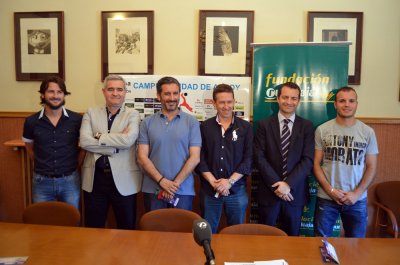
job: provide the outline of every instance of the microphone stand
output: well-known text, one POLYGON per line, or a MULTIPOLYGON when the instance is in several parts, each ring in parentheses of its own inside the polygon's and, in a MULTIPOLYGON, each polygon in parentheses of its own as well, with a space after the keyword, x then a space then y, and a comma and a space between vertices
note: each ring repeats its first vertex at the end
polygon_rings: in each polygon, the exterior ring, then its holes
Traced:
POLYGON ((206 257, 206 260, 205 265, 216 265, 215 261, 215 257, 212 249, 208 242, 203 245, 204 249, 204 253, 206 257))
POLYGON ((216 265, 215 260, 213 259, 208 259, 207 257, 207 262, 206 260, 205 265, 216 265))

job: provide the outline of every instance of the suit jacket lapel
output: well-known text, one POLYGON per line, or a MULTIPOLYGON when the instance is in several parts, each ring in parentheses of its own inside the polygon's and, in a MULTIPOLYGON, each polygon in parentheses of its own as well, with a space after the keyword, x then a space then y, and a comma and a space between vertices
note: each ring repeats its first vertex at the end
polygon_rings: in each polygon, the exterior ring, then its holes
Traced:
POLYGON ((298 116, 296 116, 295 121, 292 128, 290 140, 289 149, 289 157, 292 152, 291 151, 291 150, 293 147, 297 137, 298 137, 300 129, 300 125, 299 123, 301 122, 298 116))
POLYGON ((106 108, 105 106, 100 108, 100 112, 97 118, 99 119, 99 122, 96 124, 99 124, 99 130, 104 133, 107 132, 108 132, 108 117, 106 108))
POLYGON ((121 126, 121 119, 123 119, 122 117, 124 116, 125 108, 126 107, 122 106, 117 116, 116 116, 110 129, 110 131, 114 131, 119 132, 124 128, 120 128, 121 126))
POLYGON ((274 140, 275 144, 276 142, 278 152, 281 153, 281 146, 280 148, 281 143, 280 130, 279 120, 276 114, 272 120, 271 124, 274 140))

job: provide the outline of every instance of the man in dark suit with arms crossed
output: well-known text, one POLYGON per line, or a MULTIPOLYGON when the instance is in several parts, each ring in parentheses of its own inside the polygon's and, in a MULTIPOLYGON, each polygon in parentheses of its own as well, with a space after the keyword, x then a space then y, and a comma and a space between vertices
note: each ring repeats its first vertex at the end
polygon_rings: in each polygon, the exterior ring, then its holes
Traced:
POLYGON ((308 187, 307 176, 311 171, 313 163, 314 147, 314 130, 311 122, 300 117, 295 114, 300 98, 301 91, 298 85, 294 83, 288 82, 283 84, 279 87, 277 100, 279 107, 279 113, 259 122, 254 143, 254 159, 256 166, 260 172, 260 181, 258 187, 259 221, 264 224, 275 226, 278 220, 281 222, 282 228, 288 235, 299 236, 301 218, 304 204, 306 203, 308 196, 308 187))

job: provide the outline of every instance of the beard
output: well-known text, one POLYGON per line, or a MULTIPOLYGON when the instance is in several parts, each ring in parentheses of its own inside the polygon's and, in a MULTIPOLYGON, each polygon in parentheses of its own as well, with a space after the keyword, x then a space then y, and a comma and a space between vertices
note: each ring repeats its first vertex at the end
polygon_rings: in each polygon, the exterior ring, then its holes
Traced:
POLYGON ((173 101, 173 100, 171 101, 167 101, 165 104, 165 108, 166 110, 171 112, 176 110, 177 108, 178 110, 179 104, 179 100, 173 101))
POLYGON ((50 109, 55 110, 60 108, 65 105, 65 100, 59 101, 58 104, 55 105, 54 103, 47 99, 44 99, 44 104, 50 108, 50 109))

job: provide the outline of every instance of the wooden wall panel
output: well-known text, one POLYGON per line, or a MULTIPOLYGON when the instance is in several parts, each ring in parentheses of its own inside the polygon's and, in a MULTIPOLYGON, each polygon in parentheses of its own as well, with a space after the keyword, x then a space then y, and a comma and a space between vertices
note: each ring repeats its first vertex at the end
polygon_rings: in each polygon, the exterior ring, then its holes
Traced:
POLYGON ((14 139, 21 139, 23 124, 26 114, 16 115, 7 113, 0 115, 0 221, 15 222, 21 222, 22 218, 21 216, 24 208, 24 193, 21 163, 21 151, 15 150, 11 147, 4 146, 4 142, 14 139))
MULTIPOLYGON (((4 142, 15 139, 21 138, 24 119, 31 113, 19 112, 0 112, 0 221, 11 222, 21 222, 21 218, 24 207, 24 194, 21 165, 21 152, 13 150, 13 148, 5 146, 4 142)), ((379 148, 378 165, 378 173, 374 183, 377 183, 390 180, 400 180, 400 171, 398 167, 400 163, 400 119, 383 119, 359 118, 364 122, 374 128, 378 141, 379 148)), ((143 212, 142 202, 141 200, 142 196, 138 196, 138 213, 139 217, 143 212)), ((373 220, 373 213, 370 208, 370 221, 373 220)), ((198 205, 195 205, 194 210, 199 211, 198 205)), ((198 203, 197 198, 194 202, 198 203)))
POLYGON ((377 176, 368 190, 368 220, 367 237, 374 237, 379 236, 374 229, 374 225, 376 218, 376 208, 372 203, 375 199, 375 190, 376 184, 387 181, 396 180, 400 181, 400 171, 398 168, 400 164, 400 119, 381 119, 361 118, 361 120, 373 128, 377 138, 379 150, 377 172, 377 176))
POLYGON ((377 183, 392 180, 400 180, 400 171, 398 168, 400 165, 400 119, 381 119, 359 118, 364 122, 373 128, 375 132, 377 138, 379 151, 378 160, 377 175, 373 183, 377 183))

